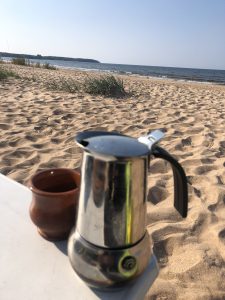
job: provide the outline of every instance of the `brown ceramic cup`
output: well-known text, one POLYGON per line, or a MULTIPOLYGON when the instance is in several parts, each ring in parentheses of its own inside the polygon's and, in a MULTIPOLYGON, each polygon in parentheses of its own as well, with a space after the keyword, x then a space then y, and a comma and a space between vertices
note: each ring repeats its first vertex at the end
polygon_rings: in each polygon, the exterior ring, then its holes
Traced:
POLYGON ((51 169, 37 173, 30 178, 28 185, 32 192, 32 201, 30 207, 30 216, 32 221, 36 225, 41 236, 49 240, 63 240, 67 238, 72 228, 75 224, 75 219, 78 202, 80 182, 80 172, 70 169, 58 168, 56 169, 51 169))

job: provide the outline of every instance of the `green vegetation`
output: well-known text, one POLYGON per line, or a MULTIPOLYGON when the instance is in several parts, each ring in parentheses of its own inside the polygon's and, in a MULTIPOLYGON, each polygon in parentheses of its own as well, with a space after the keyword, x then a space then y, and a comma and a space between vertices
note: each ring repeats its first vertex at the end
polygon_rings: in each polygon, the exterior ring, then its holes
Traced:
POLYGON ((34 66, 37 68, 41 68, 41 66, 40 62, 37 62, 34 66))
POLYGON ((13 58, 12 61, 13 64, 23 66, 30 66, 31 65, 29 60, 28 60, 24 58, 13 58))
POLYGON ((46 63, 42 65, 43 68, 52 70, 56 70, 57 68, 55 66, 48 64, 50 63, 46 63))
POLYGON ((86 79, 84 83, 80 83, 71 78, 66 79, 62 77, 60 78, 49 80, 45 85, 48 89, 58 91, 62 91, 71 93, 75 93, 79 91, 84 91, 90 94, 95 95, 101 95, 111 97, 115 97, 119 98, 123 97, 127 94, 124 88, 123 80, 119 79, 118 79, 113 76, 103 76, 105 77, 95 78, 90 78, 86 79))
POLYGON ((108 76, 103 76, 99 78, 90 78, 90 77, 85 81, 84 85, 84 89, 87 93, 95 95, 102 95, 112 97, 119 97, 117 98, 124 97, 126 94, 126 90, 125 92, 123 80, 115 78, 115 77, 111 75, 106 75, 108 76))
POLYGON ((51 90, 58 91, 62 91, 66 92, 73 93, 77 92, 79 89, 79 83, 71 78, 67 79, 60 77, 62 78, 57 79, 53 79, 49 81, 46 83, 46 87, 51 90))
POLYGON ((42 68, 51 70, 55 70, 58 69, 54 66, 48 63, 42 64, 39 62, 38 62, 34 64, 31 63, 28 59, 22 58, 13 58, 12 61, 13 64, 23 66, 32 66, 38 68, 42 68))
POLYGON ((6 70, 2 68, 0 68, 0 81, 3 80, 7 79, 8 77, 12 77, 19 78, 19 77, 15 72, 6 70))
MULTIPOLYGON (((88 93, 94 95, 103 95, 101 96, 120 98, 125 96, 128 94, 125 90, 123 80, 122 80, 111 75, 102 76, 98 77, 88 77, 84 82, 80 82, 72 78, 58 77, 46 80, 43 81, 41 77, 36 73, 34 71, 31 77, 22 76, 22 78, 36 82, 50 90, 55 91, 61 91, 71 93, 75 93, 79 91, 88 93)), ((14 64, 25 66, 32 66, 38 68, 44 68, 52 70, 56 69, 55 67, 47 63, 42 65, 38 62, 35 64, 31 64, 22 58, 17 58, 13 60, 14 64)), ((15 72, 8 70, 2 66, 0 69, 0 80, 3 80, 9 77, 13 77, 20 78, 15 72)))

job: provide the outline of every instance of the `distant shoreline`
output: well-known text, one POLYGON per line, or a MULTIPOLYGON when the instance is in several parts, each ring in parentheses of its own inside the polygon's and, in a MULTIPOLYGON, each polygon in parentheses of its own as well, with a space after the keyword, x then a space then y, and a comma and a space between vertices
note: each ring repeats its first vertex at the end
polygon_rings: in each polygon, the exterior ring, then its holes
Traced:
MULTIPOLYGON (((64 69, 78 70, 100 72, 105 72, 111 74, 116 74, 132 76, 146 76, 152 78, 165 79, 165 80, 169 79, 187 82, 196 82, 214 84, 221 85, 225 85, 225 70, 218 70, 200 69, 165 67, 130 65, 115 64, 103 63, 96 63, 93 61, 66 61, 61 58, 61 60, 57 60, 53 59, 49 60, 42 56, 37 59, 29 58, 29 63, 35 65, 37 61, 41 64, 48 64, 52 65, 57 68, 64 69)), ((4 61, 12 62, 12 57, 2 57, 4 61)))
POLYGON ((28 59, 45 60, 54 60, 69 61, 80 62, 97 63, 101 63, 97 60, 85 58, 74 58, 68 57, 50 56, 43 56, 39 54, 35 55, 25 54, 12 53, 4 52, 0 52, 0 57, 5 58, 23 58, 28 59))

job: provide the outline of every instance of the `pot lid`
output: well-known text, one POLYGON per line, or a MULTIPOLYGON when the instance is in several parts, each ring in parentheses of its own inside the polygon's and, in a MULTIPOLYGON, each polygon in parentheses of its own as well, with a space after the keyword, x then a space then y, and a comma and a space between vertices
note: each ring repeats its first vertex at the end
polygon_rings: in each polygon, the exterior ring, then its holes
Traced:
POLYGON ((87 131, 77 135, 76 140, 81 147, 85 150, 89 152, 98 154, 106 156, 123 157, 132 157, 145 156, 149 154, 149 148, 144 144, 139 142, 137 139, 127 136, 114 132, 105 132, 87 131))

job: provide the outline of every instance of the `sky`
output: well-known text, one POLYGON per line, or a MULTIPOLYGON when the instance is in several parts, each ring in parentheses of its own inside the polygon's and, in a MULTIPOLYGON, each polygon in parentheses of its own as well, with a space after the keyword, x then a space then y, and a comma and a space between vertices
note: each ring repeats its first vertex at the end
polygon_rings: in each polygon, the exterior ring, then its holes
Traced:
POLYGON ((0 0, 0 52, 6 52, 34 54, 88 58, 96 59, 104 63, 113 63, 158 66, 185 67, 192 68, 225 69, 225 0, 85 0, 0 0))

